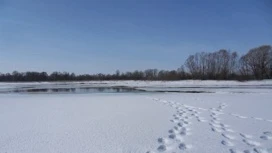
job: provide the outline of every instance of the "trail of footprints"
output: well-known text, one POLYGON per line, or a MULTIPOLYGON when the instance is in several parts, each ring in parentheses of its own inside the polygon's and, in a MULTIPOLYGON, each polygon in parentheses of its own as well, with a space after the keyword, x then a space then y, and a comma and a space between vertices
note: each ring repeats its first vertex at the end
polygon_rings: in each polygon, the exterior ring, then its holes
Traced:
MULTIPOLYGON (((181 104, 174 102, 170 102, 162 100, 161 102, 166 105, 167 105, 176 109, 176 113, 173 115, 173 119, 169 121, 174 123, 174 127, 168 130, 168 134, 164 137, 162 137, 158 138, 158 148, 155 150, 158 152, 169 152, 177 150, 183 151, 191 149, 193 147, 191 144, 187 144, 185 140, 187 139, 185 138, 189 136, 192 134, 191 131, 190 127, 192 124, 191 120, 192 118, 196 118, 199 122, 205 122, 207 121, 203 118, 199 117, 199 113, 195 108, 181 104)), ((147 153, 152 153, 152 151, 148 151, 147 153)), ((158 100, 157 100, 155 101, 160 101, 158 100)))
MULTIPOLYGON (((222 135, 223 139, 221 142, 221 144, 225 146, 230 147, 229 151, 232 153, 249 153, 253 152, 258 153, 267 153, 267 150, 263 148, 261 148, 261 143, 257 141, 254 140, 252 135, 236 132, 230 128, 230 126, 223 123, 222 122, 219 116, 220 115, 225 114, 223 113, 222 113, 224 108, 228 106, 227 105, 223 103, 217 108, 211 108, 211 118, 212 118, 210 123, 211 127, 211 130, 214 132, 220 133, 222 135), (242 138, 242 142, 249 146, 249 148, 251 149, 242 151, 231 148, 231 147, 235 146, 234 140, 239 141, 237 137, 236 139, 235 133, 237 136, 237 134, 242 138)), ((270 132, 264 132, 262 136, 260 136, 260 139, 266 140, 270 140, 272 135, 272 133, 270 132)), ((240 118, 248 118, 246 117, 236 115, 240 118)))
MULTIPOLYGON (((232 129, 230 125, 224 124, 220 116, 226 114, 223 112, 227 105, 228 104, 222 103, 216 108, 205 109, 203 108, 199 108, 182 104, 176 102, 163 100, 154 98, 153 101, 159 102, 176 109, 176 113, 172 116, 174 117, 170 121, 176 125, 171 129, 169 130, 167 136, 158 138, 157 143, 158 141, 158 146, 155 152, 169 152, 177 150, 184 151, 192 148, 192 145, 185 142, 186 138, 192 134, 190 127, 192 124, 191 119, 194 118, 199 122, 208 123, 210 126, 212 132, 220 134, 222 137, 221 144, 229 148, 230 153, 268 153, 267 149, 261 147, 261 142, 255 141, 252 135, 241 133, 232 129), (241 139, 244 144, 248 145, 250 149, 244 150, 243 151, 231 148, 235 146, 235 141, 239 141, 241 139), (199 116, 200 112, 197 110, 209 111, 211 120, 209 121, 203 117, 199 116)), ((259 138, 262 140, 272 140, 272 132, 268 131, 264 131, 259 138)), ((243 116, 236 114, 228 114, 242 119, 250 118, 249 117, 243 116)), ((261 118, 251 117, 253 119, 267 121, 271 120, 266 120, 261 118)), ((148 151, 145 153, 155 153, 152 151, 148 151)))
POLYGON ((249 117, 237 114, 233 113, 229 113, 229 115, 231 115, 237 118, 242 119, 253 119, 259 121, 263 121, 272 123, 272 120, 262 118, 258 117, 249 117))

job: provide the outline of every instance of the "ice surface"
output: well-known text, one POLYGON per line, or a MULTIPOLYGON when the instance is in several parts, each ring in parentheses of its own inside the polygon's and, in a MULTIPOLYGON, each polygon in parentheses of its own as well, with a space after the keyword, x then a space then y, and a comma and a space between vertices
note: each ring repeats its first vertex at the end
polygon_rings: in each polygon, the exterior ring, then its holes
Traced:
POLYGON ((40 82, 12 83, 0 83, 0 93, 23 93, 27 92, 52 93, 56 92, 69 93, 67 92, 76 93, 95 93, 104 91, 105 92, 140 92, 144 91, 153 92, 169 92, 192 93, 201 93, 205 92, 216 93, 272 93, 272 80, 254 81, 241 82, 235 81, 214 81, 186 80, 183 81, 95 81, 73 82, 40 82))

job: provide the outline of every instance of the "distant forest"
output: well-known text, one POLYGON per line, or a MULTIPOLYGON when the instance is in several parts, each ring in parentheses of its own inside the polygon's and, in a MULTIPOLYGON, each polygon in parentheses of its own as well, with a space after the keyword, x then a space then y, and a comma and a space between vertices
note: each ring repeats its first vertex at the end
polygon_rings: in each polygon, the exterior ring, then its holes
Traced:
POLYGON ((234 51, 223 49, 213 52, 200 52, 193 55, 190 55, 182 66, 176 70, 168 70, 148 69, 144 71, 137 71, 121 73, 118 69, 115 74, 91 74, 75 75, 74 73, 62 72, 55 72, 48 74, 45 72, 20 72, 14 71, 12 74, 8 73, 4 74, 0 72, 0 81, 5 82, 42 81, 76 81, 99 80, 182 80, 189 79, 212 80, 253 80, 272 79, 272 47, 269 45, 264 45, 251 49, 244 55, 240 56, 234 51))

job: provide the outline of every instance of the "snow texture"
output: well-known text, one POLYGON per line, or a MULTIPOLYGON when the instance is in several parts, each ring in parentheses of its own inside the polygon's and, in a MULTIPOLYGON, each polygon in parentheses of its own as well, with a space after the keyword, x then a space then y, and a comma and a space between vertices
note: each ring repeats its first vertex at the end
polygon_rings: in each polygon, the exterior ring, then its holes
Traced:
MULTIPOLYGON (((232 93, 230 89, 221 89, 223 92, 207 93, 122 93, 117 94, 111 93, 81 94, 0 94, 0 153, 73 153, 77 152, 84 153, 156 153, 160 152, 167 153, 179 152, 198 153, 272 153, 272 98, 271 89, 266 87, 265 92, 249 88, 255 92, 232 93)), ((271 81, 255 81, 243 83, 231 81, 195 81, 173 82, 152 82, 119 81, 115 82, 107 82, 107 86, 122 85, 144 87, 144 86, 165 88, 169 87, 190 86, 246 86, 271 86, 271 81)), ((12 88, 27 84, 1 83, 0 88, 12 88)), ((52 83, 29 83, 27 85, 44 85, 52 83)), ((101 82, 96 84, 102 86, 101 82)))

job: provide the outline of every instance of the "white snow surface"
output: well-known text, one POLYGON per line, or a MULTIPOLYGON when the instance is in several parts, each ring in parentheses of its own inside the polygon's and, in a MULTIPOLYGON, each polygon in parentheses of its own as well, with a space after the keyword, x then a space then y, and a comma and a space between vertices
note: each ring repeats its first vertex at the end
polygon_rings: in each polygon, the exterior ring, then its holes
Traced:
MULTIPOLYGON (((0 153, 122 153, 156 153, 160 152, 171 153, 175 152, 202 153, 272 153, 272 98, 271 89, 266 89, 267 92, 259 92, 259 90, 249 89, 255 92, 236 93, 228 92, 204 93, 107 93, 83 94, 0 94, 0 153)), ((228 81, 189 81, 169 82, 109 81, 106 85, 122 85, 144 87, 154 87, 200 86, 237 86, 241 85, 252 86, 270 86, 272 82, 268 80, 264 81, 240 82, 228 81)), ((1 83, 2 88, 12 88, 24 83, 1 83)), ((43 85, 52 83, 28 83, 28 85, 43 85)))
POLYGON ((60 82, 28 82, 12 83, 6 82, 8 83, 0 83, 0 88, 8 88, 16 86, 25 85, 42 85, 59 84, 63 84, 68 83, 69 85, 78 84, 87 84, 107 86, 123 86, 144 87, 155 87, 153 86, 160 87, 198 87, 205 86, 203 87, 216 86, 265 86, 269 85, 272 86, 272 80, 251 81, 224 81, 208 80, 202 81, 204 80, 191 80, 171 81, 135 81, 129 80, 131 81, 85 81, 77 82, 79 81, 71 82, 64 82, 66 81, 60 82))

